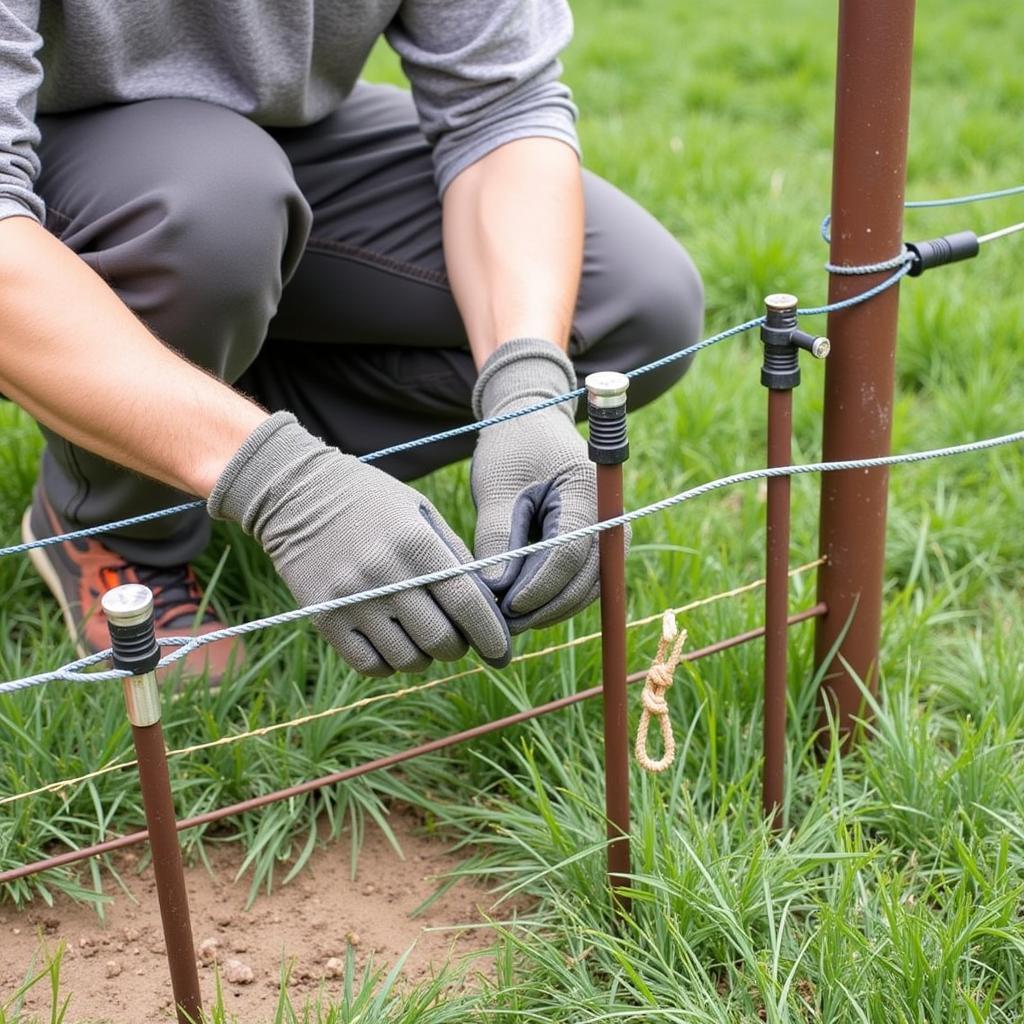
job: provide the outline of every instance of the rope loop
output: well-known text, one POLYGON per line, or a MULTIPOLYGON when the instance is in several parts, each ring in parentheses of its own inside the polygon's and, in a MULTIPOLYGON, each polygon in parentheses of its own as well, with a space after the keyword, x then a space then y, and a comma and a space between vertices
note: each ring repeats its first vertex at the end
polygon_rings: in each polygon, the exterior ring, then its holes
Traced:
POLYGON ((662 633, 654 659, 647 673, 644 688, 641 695, 642 711, 636 738, 635 756, 641 767, 652 773, 664 772, 673 762, 676 750, 666 695, 674 680, 674 672, 681 658, 683 646, 687 638, 686 630, 679 632, 674 612, 670 610, 662 615, 662 633), (652 716, 657 718, 662 739, 663 751, 661 758, 652 759, 647 750, 649 728, 652 716))

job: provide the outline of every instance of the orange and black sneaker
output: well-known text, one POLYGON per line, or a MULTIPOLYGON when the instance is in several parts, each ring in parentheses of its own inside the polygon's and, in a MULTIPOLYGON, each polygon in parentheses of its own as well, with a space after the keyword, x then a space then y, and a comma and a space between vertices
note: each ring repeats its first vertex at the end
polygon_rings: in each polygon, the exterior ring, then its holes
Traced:
MULTIPOLYGON (((157 637, 203 634, 225 626, 208 606, 201 612, 204 595, 189 565, 162 567, 132 564, 91 537, 32 549, 28 553, 34 566, 58 602, 72 639, 82 657, 110 646, 109 634, 101 606, 103 593, 121 584, 138 583, 147 586, 153 593, 157 637)), ((217 687, 229 668, 239 669, 244 661, 244 647, 238 638, 217 641, 190 653, 184 660, 183 676, 193 677, 205 675, 211 687, 217 687)), ((31 505, 22 519, 22 537, 26 543, 68 531, 37 484, 31 505)))

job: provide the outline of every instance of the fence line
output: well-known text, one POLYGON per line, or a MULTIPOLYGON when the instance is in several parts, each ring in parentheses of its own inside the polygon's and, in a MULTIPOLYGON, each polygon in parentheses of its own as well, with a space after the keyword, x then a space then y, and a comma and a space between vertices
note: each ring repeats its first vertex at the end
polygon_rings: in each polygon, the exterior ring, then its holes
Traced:
MULTIPOLYGON (((211 824, 242 813, 247 813, 280 801, 297 797, 423 756, 517 724, 521 724, 601 695, 603 688, 601 684, 475 726, 338 771, 329 775, 299 783, 177 821, 174 825, 179 832, 211 824)), ((44 860, 0 872, 0 886, 31 875, 125 848, 146 841, 149 833, 143 830, 50 856, 44 860)), ((756 640, 765 634, 762 626, 723 639, 696 650, 684 652, 681 661, 690 663, 756 640)), ((825 604, 818 603, 788 616, 788 625, 792 626, 826 615, 825 604)), ((641 683, 646 675, 645 669, 626 676, 627 683, 641 683)))
MULTIPOLYGON (((159 644, 178 648, 161 660, 158 667, 167 667, 184 658, 190 652, 217 641, 245 635, 451 579, 461 575, 504 564, 539 552, 546 551, 626 525, 715 491, 738 484, 779 477, 852 470, 864 470, 925 461, 980 451, 1024 441, 1024 430, 937 449, 861 459, 791 465, 751 470, 716 479, 615 517, 515 549, 434 572, 391 583, 358 593, 324 601, 195 636, 161 638, 159 644)), ((100 682, 123 678, 131 673, 117 669, 95 673, 81 673, 80 669, 109 657, 110 650, 94 654, 51 671, 0 684, 0 696, 55 681, 100 682)))
MULTIPOLYGON (((562 395, 507 413, 401 443, 363 455, 359 460, 368 463, 421 446, 452 438, 553 406, 583 395, 585 389, 578 388, 562 395)), ((21 553, 69 540, 82 539, 111 532, 205 506, 205 501, 197 500, 75 531, 1 548, 0 557, 21 553)), ((888 260, 860 266, 843 266, 826 263, 825 267, 830 273, 849 275, 871 274, 893 269, 902 270, 891 279, 865 292, 838 302, 797 310, 802 315, 819 315, 844 309, 869 299, 893 285, 905 275, 912 260, 910 254, 905 251, 888 260)), ((654 370, 691 355, 722 340, 761 325, 763 318, 759 317, 733 327, 627 373, 630 378, 654 370)), ((928 200, 906 201, 905 208, 926 208, 961 205, 974 202, 1024 194, 1024 184, 1003 189, 957 197, 928 200)), ((830 242, 829 228, 832 217, 830 213, 823 219, 820 230, 824 241, 830 242)))
MULTIPOLYGON (((183 756, 300 726, 377 703, 400 698, 446 684, 482 674, 486 669, 482 666, 476 666, 435 680, 363 698, 350 703, 292 719, 190 746, 168 750, 167 758, 183 756)), ((0 807, 32 797, 80 786, 86 782, 137 764, 135 759, 115 761, 86 774, 49 783, 39 787, 0 798, 0 807)), ((668 610, 676 616, 764 587, 766 579, 762 578, 719 593, 695 600, 668 610)), ((511 660, 510 666, 583 645, 601 638, 601 632, 595 632, 519 655, 511 660)), ((792 579, 827 562, 824 556, 791 569, 788 574, 792 579)), ((660 612, 627 622, 626 629, 634 629, 660 619, 666 613, 660 612)))
MULTIPOLYGON (((870 458, 774 467, 747 471, 713 480, 615 517, 536 543, 433 573, 396 582, 358 593, 246 622, 200 636, 163 638, 160 645, 178 648, 159 662, 165 668, 209 643, 262 630, 438 582, 594 536, 606 530, 620 527, 722 488, 756 480, 835 471, 864 470, 936 459, 1024 442, 1024 430, 943 448, 870 458)), ((395 700, 484 672, 479 666, 438 679, 363 698, 341 706, 167 752, 179 757, 296 727, 384 701, 395 700)), ((860 294, 824 306, 799 309, 804 316, 828 313, 863 303, 898 283, 911 270, 913 257, 907 251, 889 259, 861 267, 826 267, 834 274, 879 274, 893 269, 891 276, 860 294)), ((53 681, 98 682, 123 678, 131 673, 116 670, 94 673, 80 672, 108 658, 110 651, 101 651, 52 671, 0 684, 0 696, 53 681)), ((366 462, 551 407, 585 393, 580 388, 521 410, 414 440, 361 457, 366 462)), ((204 504, 199 501, 28 544, 0 549, 0 557, 72 538, 89 536, 122 526, 144 522, 204 504)), ((730 327, 684 349, 628 373, 630 377, 646 373, 733 336, 764 324, 763 316, 730 327)), ((132 760, 115 762, 77 778, 63 780, 0 799, 0 806, 49 792, 58 792, 139 763, 132 760)), ((601 633, 593 633, 516 657, 512 662, 522 662, 599 639, 601 633)), ((763 586, 763 579, 673 609, 677 614, 763 586)), ((1023 186, 996 193, 906 204, 910 206, 950 205, 1024 192, 1023 186)), ((789 571, 791 577, 824 563, 822 558, 789 571)), ((627 628, 634 628, 660 618, 661 613, 628 622, 627 628)), ((804 614, 821 614, 821 605, 804 614)), ((822 231, 827 236, 828 217, 822 231)))
MULTIPOLYGON (((585 393, 585 388, 578 388, 519 409, 374 451, 359 457, 360 461, 369 463, 422 446, 456 437, 549 408, 581 396, 585 393)), ((0 548, 0 558, 72 540, 83 539, 146 523, 165 516, 205 507, 205 500, 197 500, 102 524, 0 548)), ((765 318, 760 316, 725 329, 698 342, 628 372, 626 376, 633 378, 656 370, 688 357, 729 338, 760 326, 765 318)), ((841 310, 869 300, 897 283, 909 271, 909 264, 900 259, 899 271, 890 278, 860 294, 832 303, 797 310, 800 315, 819 315, 841 310)), ((864 268, 842 268, 834 272, 849 273, 874 273, 877 265, 869 265, 864 268)), ((889 269, 888 262, 882 269, 889 269)))
MULTIPOLYGON (((904 209, 920 209, 946 207, 963 205, 1024 194, 1024 185, 1018 185, 1002 189, 954 197, 941 198, 928 200, 909 200, 904 202, 904 209)), ((821 236, 826 243, 831 243, 830 230, 832 216, 830 212, 823 218, 820 229, 821 236)), ((832 272, 845 273, 857 273, 862 272, 855 268, 846 268, 832 272)))

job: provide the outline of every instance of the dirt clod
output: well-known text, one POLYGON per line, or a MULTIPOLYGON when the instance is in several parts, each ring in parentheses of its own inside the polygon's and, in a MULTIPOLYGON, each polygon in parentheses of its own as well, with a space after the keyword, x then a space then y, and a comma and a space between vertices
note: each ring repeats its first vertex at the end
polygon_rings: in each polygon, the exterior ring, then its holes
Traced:
POLYGON ((107 960, 104 966, 104 976, 107 978, 114 978, 118 976, 122 973, 122 966, 118 960, 112 960, 107 960))
POLYGON ((224 963, 222 971, 222 976, 227 983, 238 985, 247 985, 252 983, 255 978, 252 968, 241 961, 236 959, 229 959, 224 963))
POLYGON ((208 965, 216 962, 219 958, 220 949, 221 945, 218 939, 210 937, 202 940, 199 944, 197 950, 198 957, 201 962, 208 965))
POLYGON ((345 966, 344 961, 336 957, 332 957, 327 960, 324 970, 325 977, 333 979, 343 977, 345 972, 345 966))

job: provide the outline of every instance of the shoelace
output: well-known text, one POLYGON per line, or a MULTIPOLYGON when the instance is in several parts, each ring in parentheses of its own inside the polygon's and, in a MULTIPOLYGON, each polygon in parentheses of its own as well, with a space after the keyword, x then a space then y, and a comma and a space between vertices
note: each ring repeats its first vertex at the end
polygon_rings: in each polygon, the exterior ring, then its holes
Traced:
MULTIPOLYGON (((158 629, 191 627, 203 597, 197 582, 187 565, 168 567, 154 567, 121 563, 103 567, 100 571, 106 589, 127 583, 139 583, 148 587, 153 593, 155 622, 158 629)), ((207 606, 200 624, 209 624, 217 621, 216 614, 207 606)))

